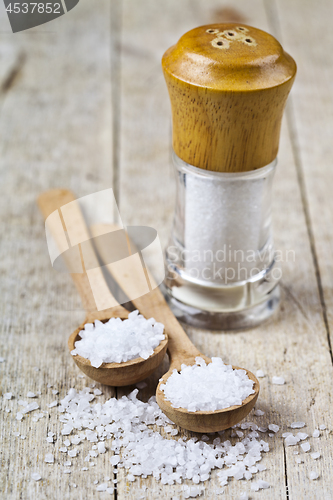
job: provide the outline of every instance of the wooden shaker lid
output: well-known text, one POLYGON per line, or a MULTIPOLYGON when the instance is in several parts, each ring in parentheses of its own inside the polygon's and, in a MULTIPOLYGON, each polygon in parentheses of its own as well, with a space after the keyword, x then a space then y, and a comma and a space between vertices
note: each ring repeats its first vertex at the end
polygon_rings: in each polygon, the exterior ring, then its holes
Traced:
POLYGON ((286 101, 296 74, 296 64, 274 37, 263 31, 246 25, 233 23, 223 23, 198 27, 184 34, 177 43, 166 51, 162 59, 162 65, 171 100, 173 123, 173 147, 176 154, 184 161, 199 168, 215 171, 232 172, 248 171, 260 168, 270 163, 277 156, 282 116, 286 101))

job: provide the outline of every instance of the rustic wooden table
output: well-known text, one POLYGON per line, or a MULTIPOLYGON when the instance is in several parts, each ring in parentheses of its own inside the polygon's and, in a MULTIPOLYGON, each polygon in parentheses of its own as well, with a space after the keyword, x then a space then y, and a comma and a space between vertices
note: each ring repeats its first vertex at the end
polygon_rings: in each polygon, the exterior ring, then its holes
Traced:
MULTIPOLYGON (((46 247, 43 221, 35 202, 39 192, 54 187, 68 187, 80 196, 113 186, 124 222, 157 227, 163 245, 168 241, 174 202, 174 176, 170 158, 170 105, 160 66, 161 54, 186 31, 201 24, 233 20, 263 28, 276 36, 298 63, 298 75, 288 105, 283 125, 274 196, 274 225, 276 245, 284 254, 281 307, 276 318, 254 330, 236 333, 201 331, 186 327, 189 337, 207 355, 222 356, 225 361, 265 372, 257 407, 265 411, 261 425, 273 422, 280 426, 280 432, 269 440, 271 448, 262 461, 267 469, 258 476, 271 484, 269 489, 251 493, 251 482, 231 480, 220 498, 238 499, 241 492, 247 491, 252 499, 328 500, 333 498, 332 465, 332 337, 333 315, 332 147, 333 113, 332 101, 333 69, 333 3, 328 0, 261 0, 230 2, 222 0, 169 0, 165 2, 150 0, 81 0, 75 9, 57 20, 25 32, 12 34, 4 7, 1 3, 0 40, 0 139, 2 240, 0 265, 1 300, 0 393, 13 392, 11 401, 1 397, 0 446, 2 499, 83 499, 110 496, 106 493, 97 493, 95 482, 110 474, 109 454, 98 456, 95 467, 87 472, 82 471, 84 452, 73 464, 71 474, 62 474, 61 437, 53 445, 46 441, 47 431, 59 433, 61 426, 56 409, 46 407, 52 401, 62 399, 70 387, 81 388, 92 382, 84 378, 71 360, 66 345, 68 335, 82 321, 84 314, 75 289, 68 275, 52 271, 46 247), (296 462, 295 447, 285 447, 281 434, 296 420, 306 421, 311 450, 321 452, 321 459, 314 460, 300 449, 301 465, 296 462), (19 399, 24 399, 28 390, 41 393, 37 400, 45 416, 35 423, 32 412, 20 422, 15 419, 19 399), (44 464, 44 455, 52 451, 56 458, 55 465, 44 464), (273 375, 285 376, 286 385, 271 385, 273 375), (327 425, 318 439, 311 438, 313 430, 321 424, 327 425), (308 473, 313 470, 319 473, 319 480, 310 481, 308 473), (41 473, 42 481, 30 480, 33 471, 41 473)), ((164 486, 150 478, 129 482, 122 468, 114 499, 159 498, 185 498, 182 485, 164 486)), ((202 498, 216 498, 219 485, 215 471, 205 484, 202 498)), ((145 399, 152 394, 166 363, 140 394, 145 399)), ((133 388, 117 389, 102 387, 103 397, 127 394, 133 388)))

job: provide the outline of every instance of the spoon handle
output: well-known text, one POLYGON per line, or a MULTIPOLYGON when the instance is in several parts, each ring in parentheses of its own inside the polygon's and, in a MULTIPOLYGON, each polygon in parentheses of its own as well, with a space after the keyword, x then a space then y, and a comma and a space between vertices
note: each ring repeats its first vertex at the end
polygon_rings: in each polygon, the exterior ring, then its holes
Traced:
MULTIPOLYGON (((39 208, 45 220, 54 212, 58 211, 59 216, 56 220, 61 220, 61 226, 50 223, 48 227, 59 249, 65 250, 68 246, 66 239, 66 226, 64 218, 64 213, 60 208, 71 203, 70 223, 71 229, 71 239, 73 242, 73 237, 85 242, 85 249, 90 251, 85 253, 85 259, 83 259, 82 250, 79 242, 78 245, 83 272, 70 274, 80 295, 83 306, 89 317, 96 319, 103 319, 107 317, 123 315, 125 310, 112 295, 105 281, 102 271, 97 262, 97 258, 92 246, 89 242, 91 239, 78 203, 77 204, 75 196, 70 190, 62 189, 53 189, 43 193, 38 197, 37 202, 39 208), (89 274, 86 272, 87 262, 90 269, 89 274), (91 268, 96 261, 97 267, 91 268), (98 307, 97 309, 96 300, 98 301, 98 307)), ((64 259, 70 270, 70 263, 68 258, 63 254, 64 259)))
MULTIPOLYGON (((137 298, 131 300, 135 307, 147 318, 153 317, 158 321, 164 324, 168 337, 168 352, 170 360, 170 368, 180 369, 181 364, 187 361, 193 361, 196 356, 201 356, 207 361, 211 360, 203 355, 192 343, 188 337, 166 302, 162 293, 155 283, 152 275, 148 270, 149 279, 152 289, 150 292, 137 298)), ((127 296, 131 297, 131 285, 123 269, 107 265, 105 266, 117 283, 127 296)), ((106 262, 103 245, 98 245, 98 241, 96 238, 96 248, 102 261, 106 262)), ((100 233, 100 225, 94 225, 90 228, 92 235, 96 235, 100 233)), ((131 281, 135 279, 135 270, 132 270, 131 281)), ((132 241, 130 247, 135 248, 132 241)))

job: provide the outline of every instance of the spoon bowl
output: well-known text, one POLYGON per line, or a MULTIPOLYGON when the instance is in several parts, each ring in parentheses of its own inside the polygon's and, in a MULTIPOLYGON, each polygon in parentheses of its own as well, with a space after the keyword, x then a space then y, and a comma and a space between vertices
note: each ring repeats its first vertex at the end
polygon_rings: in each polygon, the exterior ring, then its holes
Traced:
MULTIPOLYGON (((125 386, 134 384, 143 380, 153 373, 162 362, 166 351, 168 341, 166 337, 155 349, 153 354, 147 359, 137 358, 120 363, 104 363, 98 368, 92 366, 89 360, 79 355, 72 355, 72 358, 81 371, 90 378, 104 385, 117 386, 125 386)), ((68 345, 70 352, 75 348, 75 342, 80 340, 79 334, 87 322, 93 322, 93 320, 85 322, 71 334, 68 341, 68 345)), ((126 319, 129 313, 121 315, 117 315, 122 319, 126 319)), ((105 321, 109 319, 108 317, 105 321)))
MULTIPOLYGON (((254 406, 257 400, 259 393, 259 383, 256 377, 250 371, 246 370, 247 375, 254 383, 253 388, 255 392, 246 398, 241 405, 234 406, 224 409, 213 411, 199 411, 191 412, 183 408, 176 408, 172 407, 171 402, 166 399, 164 393, 160 388, 167 380, 174 370, 169 370, 160 380, 156 392, 156 399, 159 406, 169 419, 179 426, 186 429, 194 432, 207 433, 220 431, 231 427, 244 419, 254 406)), ((233 366, 233 369, 240 369, 240 368, 233 366)))

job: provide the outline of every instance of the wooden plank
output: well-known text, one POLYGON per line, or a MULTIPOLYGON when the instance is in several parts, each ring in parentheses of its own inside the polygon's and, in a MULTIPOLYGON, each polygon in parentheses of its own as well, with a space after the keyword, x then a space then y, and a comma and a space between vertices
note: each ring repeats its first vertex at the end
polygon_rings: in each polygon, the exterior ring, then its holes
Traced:
MULTIPOLYGON (((106 0, 99 0, 97 9, 95 2, 81 0, 73 11, 47 25, 22 33, 13 35, 1 16, 0 44, 9 47, 8 52, 26 54, 20 73, 3 95, 0 118, 1 217, 3 241, 0 260, 1 288, 0 314, 2 319, 0 355, 6 360, 0 364, 1 392, 0 446, 1 464, 0 497, 8 499, 89 498, 96 494, 95 480, 112 475, 108 453, 97 458, 95 467, 86 472, 81 471, 91 444, 86 442, 79 445, 80 455, 72 460, 72 474, 63 474, 63 463, 70 457, 58 451, 65 438, 58 438, 54 445, 46 442, 47 432, 52 431, 58 435, 62 427, 57 409, 46 407, 52 400, 61 400, 72 386, 78 390, 93 382, 83 376, 70 358, 67 348, 68 335, 84 320, 84 313, 76 291, 68 275, 55 272, 51 267, 46 246, 43 220, 36 204, 37 195, 48 188, 61 186, 70 187, 80 196, 112 186, 111 52, 115 46, 110 34, 110 3, 106 0), (20 422, 15 419, 19 399, 25 400, 28 390, 43 393, 35 399, 42 410, 47 412, 39 422, 33 422, 34 412, 20 422), (44 463, 45 454, 52 452, 55 456, 55 465, 44 463), (31 472, 39 472, 43 479, 38 482, 31 480, 31 472), (1 396, 10 390, 15 397, 8 402, 1 396), (14 432, 25 435, 26 439, 14 436, 14 432), (59 395, 52 394, 52 389, 58 389, 59 395)), ((103 387, 103 399, 115 394, 111 388, 103 387)))
MULTIPOLYGON (((282 264, 283 275, 281 308, 276 318, 255 330, 237 333, 210 332, 187 328, 189 336, 201 351, 210 356, 222 356, 225 361, 247 367, 254 372, 261 367, 267 375, 262 381, 258 407, 267 413, 259 419, 261 426, 273 422, 280 425, 281 433, 270 440, 272 451, 265 456, 263 463, 268 469, 258 477, 271 483, 271 488, 254 494, 259 499, 315 499, 330 498, 331 478, 326 464, 332 453, 332 444, 326 431, 319 440, 309 439, 314 451, 320 450, 325 458, 317 463, 301 451, 305 464, 296 464, 293 447, 285 449, 281 434, 293 420, 303 420, 307 422, 306 432, 311 435, 314 428, 322 423, 331 426, 329 411, 331 400, 326 381, 333 376, 316 277, 289 132, 284 121, 278 167, 275 181, 274 220, 276 245, 285 257, 288 250, 295 251, 295 262, 292 251, 282 264), (271 377, 275 375, 283 375, 287 382, 284 387, 272 385, 271 377), (311 482, 307 476, 311 469, 320 471, 321 480, 311 482), (287 496, 286 487, 291 487, 287 496)), ((232 18, 268 30, 269 26, 263 2, 237 2, 237 10, 231 9, 227 2, 169 2, 162 7, 148 0, 137 4, 131 0, 125 0, 123 9, 121 118, 120 197, 121 215, 127 224, 147 224, 156 228, 165 245, 170 231, 174 201, 174 185, 170 154, 170 118, 168 98, 160 67, 160 59, 163 52, 187 30, 198 25, 232 18)), ((163 491, 164 496, 182 497, 182 487, 161 487, 156 481, 148 479, 137 482, 148 487, 146 498, 157 498, 158 491, 163 491)), ((121 472, 117 498, 136 498, 136 486, 126 481, 126 476, 121 472)), ((243 481, 233 481, 224 489, 229 498, 237 498, 242 491, 250 492, 250 484, 243 481)), ((205 498, 214 497, 214 490, 218 485, 215 472, 206 486, 205 498)), ((145 397, 153 394, 158 377, 166 367, 148 381, 148 387, 144 392, 145 397)), ((290 20, 300 15, 302 9, 299 4, 290 20)))

